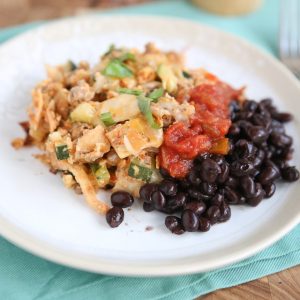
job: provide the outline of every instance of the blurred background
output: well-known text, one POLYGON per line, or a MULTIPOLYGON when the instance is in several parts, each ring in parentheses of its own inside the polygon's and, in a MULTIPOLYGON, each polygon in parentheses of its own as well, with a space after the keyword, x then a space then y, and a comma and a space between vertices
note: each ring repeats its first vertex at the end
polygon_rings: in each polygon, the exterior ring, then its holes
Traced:
POLYGON ((245 14, 255 10, 262 4, 263 0, 70 0, 0 0, 0 28, 1 28, 31 21, 49 19, 67 16, 82 14, 97 10, 102 10, 124 6, 135 5, 139 5, 148 2, 158 2, 162 1, 169 2, 185 1, 189 3, 192 3, 204 10, 223 15, 234 15, 245 14))
POLYGON ((0 0, 0 27, 11 26, 30 21, 55 18, 65 16, 81 14, 93 9, 104 9, 136 4, 139 4, 152 1, 150 0, 70 0, 0 0))

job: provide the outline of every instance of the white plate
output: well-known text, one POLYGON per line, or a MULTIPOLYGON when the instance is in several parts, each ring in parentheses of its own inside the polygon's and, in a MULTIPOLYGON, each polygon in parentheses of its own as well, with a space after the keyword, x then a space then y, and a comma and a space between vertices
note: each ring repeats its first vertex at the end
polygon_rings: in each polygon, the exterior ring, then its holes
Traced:
POLYGON ((85 59, 94 64, 100 55, 111 44, 142 47, 147 41, 153 41, 164 49, 186 50, 188 66, 193 67, 203 66, 236 87, 247 85, 247 95, 256 99, 272 97, 280 108, 293 112, 297 118, 287 129, 295 138, 295 161, 299 162, 299 145, 300 87, 295 78, 275 59, 236 37, 212 28, 182 20, 144 16, 112 16, 104 17, 95 16, 59 21, 31 31, 12 40, 0 47, 0 145, 0 179, 1 185, 0 208, 0 231, 3 236, 25 249, 43 257, 62 264, 96 272, 129 275, 171 275, 204 271, 219 267, 245 258, 272 244, 295 226, 300 221, 300 183, 280 185, 275 196, 254 208, 243 206, 233 207, 231 221, 214 227, 206 234, 187 233, 181 236, 172 235, 164 227, 164 215, 157 213, 145 213, 138 202, 130 211, 126 211, 125 222, 118 229, 109 229, 103 217, 97 215, 86 206, 81 196, 64 188, 59 176, 52 175, 45 166, 30 155, 39 152, 35 149, 15 151, 10 147, 10 140, 23 134, 17 122, 26 119, 25 108, 31 102, 30 89, 39 81, 45 78, 44 65, 62 63, 68 59, 76 61, 85 59), (146 230, 146 226, 152 226, 153 230, 146 230))

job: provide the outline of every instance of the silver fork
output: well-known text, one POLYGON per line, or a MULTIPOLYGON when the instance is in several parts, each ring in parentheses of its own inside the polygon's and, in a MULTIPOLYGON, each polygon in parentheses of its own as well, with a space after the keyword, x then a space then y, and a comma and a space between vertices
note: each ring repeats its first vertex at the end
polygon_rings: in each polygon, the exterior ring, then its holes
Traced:
POLYGON ((300 79, 300 0, 281 0, 280 5, 280 20, 279 43, 280 59, 295 75, 296 77, 300 79))

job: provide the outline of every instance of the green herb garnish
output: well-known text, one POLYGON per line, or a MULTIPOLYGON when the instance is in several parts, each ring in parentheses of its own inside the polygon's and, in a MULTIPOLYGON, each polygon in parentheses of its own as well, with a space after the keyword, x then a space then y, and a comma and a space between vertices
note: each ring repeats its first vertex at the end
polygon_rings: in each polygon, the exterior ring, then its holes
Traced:
POLYGON ((111 126, 117 123, 114 121, 110 112, 104 112, 106 113, 102 113, 100 116, 101 121, 105 124, 104 125, 108 127, 109 126, 111 126))
POLYGON ((115 59, 111 60, 103 71, 102 74, 106 76, 112 77, 121 78, 131 77, 133 74, 131 70, 124 64, 118 59, 115 59))
POLYGON ((152 99, 153 102, 157 102, 158 99, 162 96, 164 92, 163 88, 158 88, 156 89, 155 89, 147 95, 147 97, 152 99))
POLYGON ((75 63, 71 60, 68 60, 68 64, 69 64, 70 71, 73 71, 77 69, 77 67, 75 63))
POLYGON ((56 146, 55 150, 56 152, 56 156, 58 160, 64 160, 69 158, 69 153, 68 146, 65 144, 61 145, 56 146))
POLYGON ((160 127, 160 125, 156 123, 155 119, 153 117, 150 106, 152 99, 144 96, 142 95, 141 95, 137 97, 138 102, 138 106, 140 110, 144 115, 148 123, 151 127, 155 129, 159 129, 160 127))
POLYGON ((184 77, 188 79, 191 78, 191 75, 187 72, 186 71, 182 71, 183 78, 184 77))
POLYGON ((120 88, 116 91, 119 93, 124 94, 129 94, 138 96, 142 94, 143 92, 139 90, 133 89, 124 88, 120 88))

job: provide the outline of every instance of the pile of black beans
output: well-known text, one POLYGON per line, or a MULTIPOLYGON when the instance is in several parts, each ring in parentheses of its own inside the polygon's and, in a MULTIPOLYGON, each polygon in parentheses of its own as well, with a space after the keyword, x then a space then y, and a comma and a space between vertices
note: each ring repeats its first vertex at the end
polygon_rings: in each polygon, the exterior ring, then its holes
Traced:
POLYGON ((209 230, 212 225, 229 220, 231 216, 230 204, 245 204, 256 207, 264 198, 270 198, 276 190, 276 181, 281 179, 290 183, 299 179, 299 171, 293 166, 289 166, 288 162, 292 157, 293 152, 292 143, 292 138, 285 133, 284 123, 292 121, 292 115, 288 113, 280 113, 273 105, 271 99, 265 99, 259 102, 248 100, 241 103, 235 101, 231 103, 231 115, 232 123, 227 136, 230 141, 230 150, 227 156, 211 154, 204 154, 199 156, 194 160, 192 168, 186 178, 179 180, 173 178, 164 170, 160 170, 164 180, 158 184, 149 183, 142 186, 140 190, 140 197, 143 201, 143 207, 146 212, 156 210, 168 214, 164 221, 166 226, 173 234, 182 234, 186 231, 193 232, 197 231, 204 232, 209 230))

